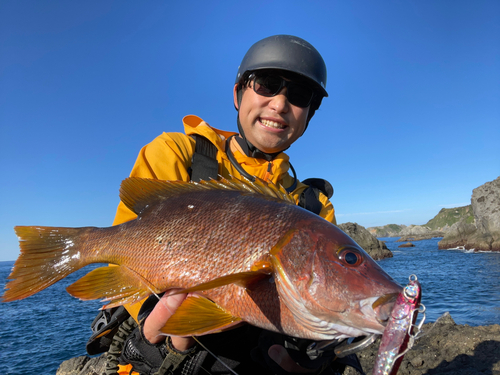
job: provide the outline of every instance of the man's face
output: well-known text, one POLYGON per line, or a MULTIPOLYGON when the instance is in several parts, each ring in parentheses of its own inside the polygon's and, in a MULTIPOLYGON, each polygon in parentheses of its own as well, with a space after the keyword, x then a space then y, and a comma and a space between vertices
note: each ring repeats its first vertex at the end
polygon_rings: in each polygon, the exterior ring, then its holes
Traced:
MULTIPOLYGON (((276 96, 268 97, 257 94, 253 89, 252 81, 247 86, 242 89, 242 99, 239 108, 239 119, 247 140, 260 150, 266 153, 273 153, 285 150, 301 136, 304 132, 310 107, 303 108, 295 106, 289 103, 287 97, 287 89, 285 86, 276 96)), ((234 86, 234 103, 238 109, 237 96, 237 85, 234 86)))

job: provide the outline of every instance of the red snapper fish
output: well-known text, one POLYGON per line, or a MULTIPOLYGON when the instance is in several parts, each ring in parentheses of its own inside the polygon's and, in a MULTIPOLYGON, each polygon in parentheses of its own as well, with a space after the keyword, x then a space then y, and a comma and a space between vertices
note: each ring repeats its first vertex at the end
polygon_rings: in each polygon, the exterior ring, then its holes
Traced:
POLYGON ((300 338, 323 340, 382 333, 395 299, 401 288, 362 248, 337 227, 318 216, 295 205, 295 201, 283 188, 258 180, 254 182, 235 179, 195 183, 128 178, 121 183, 120 196, 125 205, 137 214, 137 219, 116 226, 104 228, 91 227, 73 228, 30 226, 19 226, 14 229, 20 240, 21 253, 14 266, 2 298, 4 302, 19 300, 41 291, 79 269, 93 263, 105 263, 113 265, 96 268, 68 287, 67 291, 73 296, 84 300, 103 299, 109 307, 138 302, 154 293, 158 294, 173 288, 180 288, 190 295, 169 320, 163 330, 166 334, 183 336, 215 333, 244 322, 269 330, 300 338))

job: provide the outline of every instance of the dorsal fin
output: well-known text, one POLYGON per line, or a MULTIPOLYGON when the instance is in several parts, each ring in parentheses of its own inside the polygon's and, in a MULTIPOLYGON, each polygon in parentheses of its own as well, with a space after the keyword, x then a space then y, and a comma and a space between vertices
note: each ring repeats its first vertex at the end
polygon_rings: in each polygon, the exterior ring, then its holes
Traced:
POLYGON ((239 179, 232 177, 228 179, 221 177, 221 180, 213 180, 196 182, 174 181, 167 181, 134 177, 130 177, 123 180, 120 189, 120 199, 131 210, 138 215, 146 208, 154 202, 194 191, 217 190, 226 190, 241 191, 247 193, 276 198, 295 205, 295 199, 281 186, 276 185, 270 182, 266 182, 258 178, 253 182, 245 178, 239 179))

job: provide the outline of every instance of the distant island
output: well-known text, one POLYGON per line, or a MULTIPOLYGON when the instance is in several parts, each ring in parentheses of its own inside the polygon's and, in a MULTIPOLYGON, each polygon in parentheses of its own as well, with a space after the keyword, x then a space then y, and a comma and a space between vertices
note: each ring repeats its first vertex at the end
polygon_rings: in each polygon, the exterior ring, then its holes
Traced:
POLYGON ((500 251, 500 177, 492 181, 488 182, 473 190, 470 205, 454 208, 442 208, 436 216, 423 225, 407 225, 390 224, 366 229, 376 237, 401 237, 398 241, 402 242, 415 241, 439 237, 444 237, 438 244, 440 249, 455 248, 460 248, 477 251, 500 251))

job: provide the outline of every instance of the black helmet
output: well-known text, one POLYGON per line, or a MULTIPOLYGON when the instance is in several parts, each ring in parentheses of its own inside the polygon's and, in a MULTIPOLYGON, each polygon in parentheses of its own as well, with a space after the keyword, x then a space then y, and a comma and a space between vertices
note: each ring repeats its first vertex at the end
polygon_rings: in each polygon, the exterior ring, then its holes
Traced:
POLYGON ((237 85, 246 72, 264 69, 277 69, 296 73, 309 79, 317 91, 325 97, 329 95, 326 90, 326 85, 327 75, 326 66, 322 57, 316 49, 308 42, 300 38, 289 35, 275 35, 261 40, 252 45, 244 57, 238 69, 236 80, 237 85))

